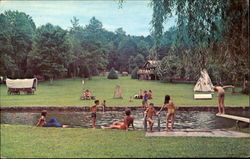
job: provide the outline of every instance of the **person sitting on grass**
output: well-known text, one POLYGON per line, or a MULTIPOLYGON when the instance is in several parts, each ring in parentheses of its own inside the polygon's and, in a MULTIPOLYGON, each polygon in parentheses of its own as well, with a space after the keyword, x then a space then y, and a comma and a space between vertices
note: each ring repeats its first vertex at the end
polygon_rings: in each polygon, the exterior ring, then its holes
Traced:
POLYGON ((89 90, 87 88, 86 92, 85 90, 83 95, 86 100, 90 100, 91 98, 91 94, 89 90))
POLYGON ((149 90, 148 95, 148 99, 152 99, 152 92, 153 91, 149 90))
POLYGON ((153 119, 153 115, 156 115, 156 112, 154 108, 154 104, 152 103, 150 103, 149 106, 144 113, 146 114, 146 119, 149 123, 150 128, 150 132, 154 131, 153 130, 152 131, 154 122, 153 119))
POLYGON ((92 96, 89 90, 88 89, 84 91, 82 96, 81 97, 82 100, 92 100, 90 99, 95 100, 95 96, 92 96))
POLYGON ((170 96, 168 95, 165 96, 164 104, 161 108, 159 112, 158 111, 157 115, 160 115, 160 113, 164 107, 167 107, 168 112, 167 113, 166 122, 166 126, 165 130, 168 131, 173 131, 174 123, 175 112, 175 108, 174 104, 172 100, 170 100, 170 96), (170 119, 171 123, 171 127, 169 130, 168 125, 170 119))
POLYGON ((219 114, 225 114, 225 107, 224 103, 225 93, 224 89, 227 88, 234 88, 234 86, 230 85, 226 86, 222 86, 222 85, 220 86, 214 86, 213 89, 218 92, 218 108, 219 114))
POLYGON ((124 120, 123 124, 122 122, 117 122, 117 121, 115 122, 111 125, 107 127, 101 126, 102 129, 112 129, 127 130, 127 132, 129 127, 131 124, 133 129, 134 129, 133 120, 134 122, 134 117, 131 116, 131 111, 130 109, 126 109, 125 112, 126 115, 124 116, 124 120))
POLYGON ((36 126, 41 127, 61 127, 66 128, 69 126, 67 125, 63 125, 58 122, 55 118, 51 118, 48 122, 46 122, 46 118, 47 112, 48 111, 44 110, 41 112, 41 117, 40 117, 38 122, 37 122, 36 126))

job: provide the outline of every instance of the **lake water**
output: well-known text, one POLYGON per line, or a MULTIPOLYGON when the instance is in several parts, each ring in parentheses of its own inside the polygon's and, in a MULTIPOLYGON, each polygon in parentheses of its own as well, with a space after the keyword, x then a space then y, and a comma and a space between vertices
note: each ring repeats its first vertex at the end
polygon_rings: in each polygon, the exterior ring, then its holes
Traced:
MULTIPOLYGON (((216 112, 200 111, 176 111, 175 123, 174 128, 177 129, 208 129, 229 128, 235 126, 235 121, 230 119, 221 118, 216 116, 216 112)), ((62 124, 68 125, 73 128, 91 128, 91 112, 84 112, 62 111, 48 111, 46 119, 47 121, 51 118, 54 117, 62 124)), ((4 124, 29 125, 35 125, 40 117, 40 112, 15 112, 1 111, 1 123, 4 124)), ((122 122, 124 114, 125 115, 123 111, 108 111, 104 112, 97 112, 97 116, 96 127, 105 126, 111 125, 114 121, 118 121, 122 122)), ((136 110, 131 113, 135 117, 134 124, 135 128, 139 129, 143 129, 143 110, 136 110)), ((250 117, 250 111, 248 110, 246 111, 226 111, 227 114, 235 115, 245 117, 250 117)), ((166 121, 166 111, 162 111, 160 118, 160 124, 162 130, 166 127, 165 119, 166 121)), ((157 129, 158 123, 157 117, 155 115, 154 120, 155 120, 154 129, 157 129)), ((247 124, 243 124, 243 126, 247 126, 247 124)))

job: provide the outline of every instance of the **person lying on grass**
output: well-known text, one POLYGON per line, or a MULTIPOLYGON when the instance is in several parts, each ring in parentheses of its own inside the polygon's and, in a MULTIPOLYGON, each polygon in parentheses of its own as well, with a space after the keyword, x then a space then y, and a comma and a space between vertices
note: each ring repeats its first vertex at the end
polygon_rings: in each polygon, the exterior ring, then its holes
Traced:
POLYGON ((37 122, 36 126, 41 127, 61 127, 66 128, 69 126, 67 125, 63 125, 58 122, 55 118, 51 118, 48 122, 46 122, 46 118, 47 112, 48 111, 44 110, 41 112, 41 117, 40 117, 38 122, 37 122))
POLYGON ((222 86, 222 85, 220 86, 214 86, 213 89, 218 92, 218 108, 219 114, 225 114, 225 107, 224 103, 225 93, 224 89, 227 88, 234 88, 234 86, 230 85, 226 86, 222 86))
POLYGON ((174 104, 172 100, 170 100, 170 96, 168 95, 165 96, 164 104, 161 108, 159 112, 156 114, 159 115, 163 108, 166 107, 167 107, 167 113, 166 122, 166 126, 165 130, 168 131, 173 131, 174 122, 175 112, 175 108, 174 104), (170 119, 171 123, 171 127, 169 130, 168 124, 170 119))
POLYGON ((112 129, 127 130, 127 132, 129 127, 131 124, 133 129, 134 129, 133 120, 134 122, 134 118, 135 117, 131 116, 131 112, 130 109, 126 109, 125 112, 126 115, 124 116, 124 120, 123 124, 122 122, 115 122, 111 125, 108 127, 101 126, 102 129, 112 129))
POLYGON ((152 103, 150 103, 149 106, 144 113, 146 114, 146 119, 149 123, 150 128, 150 132, 154 131, 152 130, 153 128, 154 120, 153 119, 153 115, 156 115, 156 112, 154 108, 154 104, 152 103))

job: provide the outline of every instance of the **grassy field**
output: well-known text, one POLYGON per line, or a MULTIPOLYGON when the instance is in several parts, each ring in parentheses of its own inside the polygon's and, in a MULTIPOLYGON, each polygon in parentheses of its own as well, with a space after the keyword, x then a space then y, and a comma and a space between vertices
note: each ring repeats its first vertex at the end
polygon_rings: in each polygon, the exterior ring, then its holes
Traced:
MULTIPOLYGON (((193 100, 193 90, 194 84, 178 84, 162 83, 158 81, 143 81, 130 79, 130 77, 121 77, 116 80, 110 80, 102 76, 98 76, 100 77, 95 77, 91 80, 86 80, 83 86, 80 78, 72 79, 65 79, 55 80, 53 85, 50 85, 48 81, 43 82, 39 82, 37 90, 34 95, 26 95, 22 93, 19 95, 8 95, 6 86, 1 84, 0 88, 1 102, 1 106, 89 106, 93 104, 93 101, 85 101, 79 99, 83 89, 89 89, 98 99, 107 101, 107 106, 141 106, 141 100, 133 100, 133 102, 129 102, 129 97, 139 93, 139 89, 146 90, 152 89, 153 93, 153 99, 149 102, 153 102, 157 106, 161 106, 163 102, 165 94, 170 94, 177 106, 217 106, 217 93, 214 94, 212 100, 193 100), (115 87, 118 83, 121 86, 123 99, 112 99, 114 93, 115 87)), ((237 94, 232 94, 231 90, 227 90, 226 94, 225 101, 226 106, 249 106, 249 98, 247 95, 237 94)))
POLYGON ((118 130, 104 130, 98 129, 94 130, 90 129, 66 128, 40 128, 31 126, 15 125, 1 125, 1 158, 33 158, 37 157, 42 158, 69 158, 78 157, 76 158, 97 157, 101 158, 108 157, 113 157, 117 158, 121 157, 132 158, 130 157, 138 158, 142 157, 146 158, 175 157, 249 157, 250 138, 222 138, 200 137, 145 137, 144 131, 131 131, 127 132, 118 130))

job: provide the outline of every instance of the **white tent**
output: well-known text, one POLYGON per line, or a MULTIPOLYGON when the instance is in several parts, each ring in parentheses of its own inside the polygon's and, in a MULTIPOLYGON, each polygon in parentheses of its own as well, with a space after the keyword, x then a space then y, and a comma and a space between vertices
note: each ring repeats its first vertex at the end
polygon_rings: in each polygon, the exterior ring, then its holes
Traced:
POLYGON ((33 79, 13 79, 15 80, 10 79, 6 79, 6 84, 8 88, 32 88, 32 87, 36 88, 37 86, 37 79, 35 78, 31 78, 33 79))
POLYGON ((194 88, 194 91, 209 92, 214 92, 213 87, 212 81, 211 80, 206 70, 207 69, 204 69, 201 71, 201 75, 194 88))

